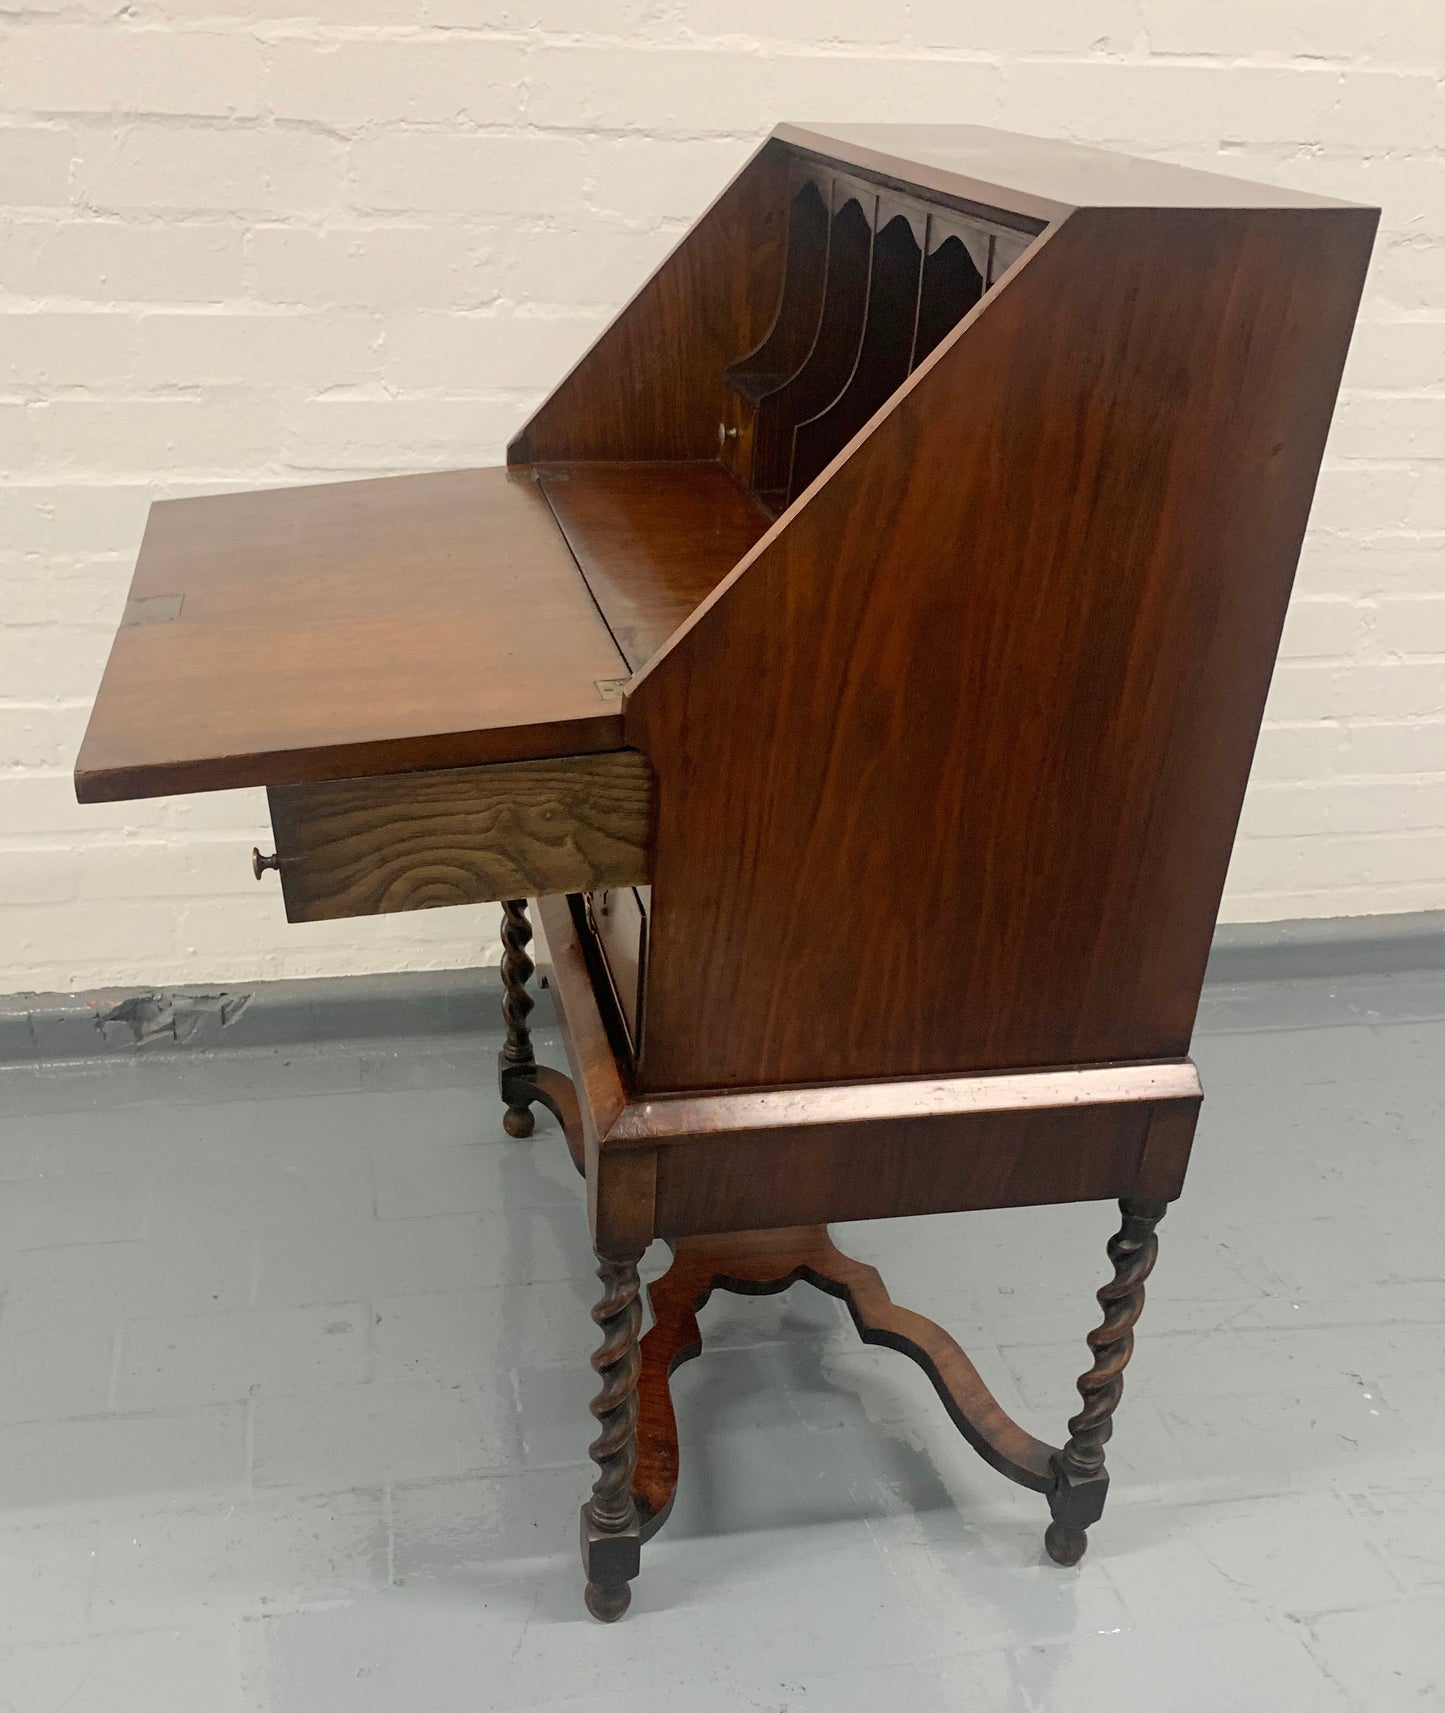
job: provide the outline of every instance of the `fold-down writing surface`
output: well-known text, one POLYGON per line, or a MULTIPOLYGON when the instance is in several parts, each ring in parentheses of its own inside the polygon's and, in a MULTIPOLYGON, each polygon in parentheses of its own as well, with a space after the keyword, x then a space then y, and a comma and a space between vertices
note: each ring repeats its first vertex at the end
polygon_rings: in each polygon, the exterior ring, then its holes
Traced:
POLYGON ((771 516, 718 462, 577 463, 538 465, 538 479, 615 640, 633 671, 645 665, 772 525, 771 516))
POLYGON ((610 749, 620 746, 618 684, 629 674, 536 484, 499 468, 397 477, 163 502, 152 507, 124 621, 114 644, 76 768, 77 796, 86 801, 379 774, 610 749))

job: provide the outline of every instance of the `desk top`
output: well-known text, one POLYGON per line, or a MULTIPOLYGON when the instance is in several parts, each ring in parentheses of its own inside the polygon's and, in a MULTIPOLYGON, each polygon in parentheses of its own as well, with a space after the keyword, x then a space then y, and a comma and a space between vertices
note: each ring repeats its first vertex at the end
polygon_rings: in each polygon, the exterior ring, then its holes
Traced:
POLYGON ((1129 156, 1077 144, 970 125, 890 123, 781 125, 772 134, 787 144, 947 195, 1046 221, 1059 218, 1073 208, 1338 209, 1354 205, 1284 186, 1263 184, 1161 160, 1129 156))
POLYGON ((76 795, 83 802, 459 766, 618 748, 623 741, 617 686, 630 675, 535 481, 496 469, 479 469, 167 501, 152 507, 130 593, 76 766, 76 795))

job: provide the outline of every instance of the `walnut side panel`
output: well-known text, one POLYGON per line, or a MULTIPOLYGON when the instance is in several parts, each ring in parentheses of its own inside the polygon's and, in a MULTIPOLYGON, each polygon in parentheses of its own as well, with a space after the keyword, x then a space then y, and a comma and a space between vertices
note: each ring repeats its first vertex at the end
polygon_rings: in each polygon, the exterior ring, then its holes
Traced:
POLYGON ((635 680, 625 708, 626 737, 654 762, 659 806, 640 1087, 653 1092, 1176 1058, 1186 1053, 1225 873, 1375 223, 1370 209, 1082 210, 1057 225, 957 327, 756 551, 635 680))
POLYGON ((275 788, 268 791, 288 920, 299 922, 643 884, 649 877, 653 790, 651 770, 637 751, 621 750, 549 760, 275 788))

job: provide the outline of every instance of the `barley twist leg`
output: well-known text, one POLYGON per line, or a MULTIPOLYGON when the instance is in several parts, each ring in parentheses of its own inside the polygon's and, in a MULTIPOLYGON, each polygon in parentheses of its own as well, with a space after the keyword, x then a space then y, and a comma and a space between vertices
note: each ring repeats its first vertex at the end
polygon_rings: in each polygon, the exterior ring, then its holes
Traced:
POLYGON ((503 1121, 504 1130, 512 1137, 523 1138, 533 1133, 535 1122, 526 1085, 536 1066, 528 1021, 535 1002, 526 987, 536 968, 526 949, 533 936, 525 899, 502 900, 503 917, 501 970, 504 992, 501 1006, 506 1027, 506 1038, 498 1060, 499 1087, 507 1108, 503 1121))
POLYGON ((585 1602, 592 1615, 605 1623, 617 1620, 627 1610, 631 1596, 629 1584, 640 1567, 640 1521, 631 1491, 637 1462, 639 1341, 642 1316, 636 1258, 618 1260, 599 1256, 598 1274, 605 1292, 591 1313, 602 1334, 602 1343, 590 1360, 602 1387, 590 1406, 600 1429, 588 1452, 599 1469, 591 1497, 582 1510, 582 1549, 587 1578, 585 1602))
POLYGON ((1115 1276, 1097 1294, 1104 1320, 1087 1336, 1094 1363, 1077 1381, 1083 1407, 1069 1422, 1069 1439, 1053 1461, 1057 1485, 1050 1497, 1053 1519, 1045 1537, 1046 1550, 1054 1561, 1068 1566, 1077 1563, 1087 1549, 1086 1529, 1102 1512, 1108 1479, 1105 1469, 1105 1446, 1112 1433, 1113 1416, 1123 1392, 1123 1372, 1133 1352, 1134 1328, 1145 1303, 1145 1285, 1157 1258, 1156 1226, 1166 1210, 1166 1203, 1127 1199, 1120 1202, 1123 1223, 1107 1247, 1115 1276))

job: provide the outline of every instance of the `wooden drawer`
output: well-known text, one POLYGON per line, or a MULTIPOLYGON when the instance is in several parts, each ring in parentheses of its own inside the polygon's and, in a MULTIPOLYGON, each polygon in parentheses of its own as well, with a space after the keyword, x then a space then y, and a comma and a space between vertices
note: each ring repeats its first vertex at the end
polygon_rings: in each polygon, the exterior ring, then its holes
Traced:
POLYGON ((653 784, 650 767, 638 751, 619 750, 551 759, 279 787, 268 792, 286 913, 290 921, 312 921, 513 898, 633 887, 649 879, 653 784))
POLYGON ((641 1046, 650 887, 631 886, 590 892, 586 901, 587 920, 603 956, 616 1000, 627 1029, 634 1056, 638 1054, 641 1046))

